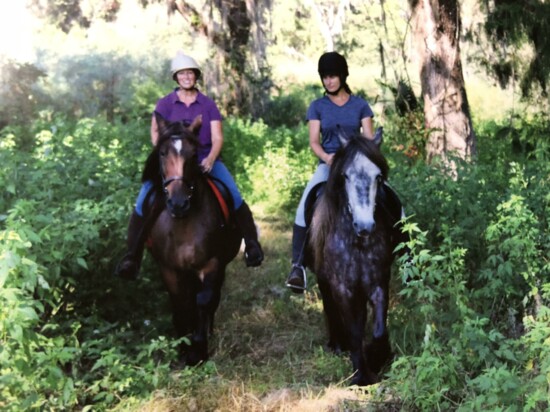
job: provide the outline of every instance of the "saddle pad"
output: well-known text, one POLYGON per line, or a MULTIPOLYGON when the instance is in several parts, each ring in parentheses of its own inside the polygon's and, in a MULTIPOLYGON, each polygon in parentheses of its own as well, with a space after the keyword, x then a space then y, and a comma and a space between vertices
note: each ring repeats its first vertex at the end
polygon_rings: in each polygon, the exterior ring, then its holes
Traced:
POLYGON ((208 182, 217 199, 221 209, 226 224, 229 220, 230 213, 229 210, 227 203, 219 189, 216 185, 211 179, 207 179, 208 182))

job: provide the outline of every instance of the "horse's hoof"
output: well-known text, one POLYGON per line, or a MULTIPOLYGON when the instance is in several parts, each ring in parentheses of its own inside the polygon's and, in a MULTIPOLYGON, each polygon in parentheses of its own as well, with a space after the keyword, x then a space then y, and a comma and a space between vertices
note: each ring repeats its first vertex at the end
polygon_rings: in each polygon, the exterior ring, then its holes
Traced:
POLYGON ((380 382, 379 378, 375 374, 370 371, 369 371, 365 374, 356 373, 354 377, 352 379, 350 383, 350 386, 368 386, 380 382))
POLYGON ((326 352, 328 352, 339 356, 346 352, 346 350, 339 344, 334 344, 329 342, 324 348, 326 352))
POLYGON ((186 366, 194 367, 200 365, 203 361, 200 357, 196 356, 190 356, 186 358, 186 366))
POLYGON ((186 366, 196 366, 208 360, 209 356, 206 342, 202 342, 192 341, 191 346, 187 346, 182 354, 185 358, 186 366))

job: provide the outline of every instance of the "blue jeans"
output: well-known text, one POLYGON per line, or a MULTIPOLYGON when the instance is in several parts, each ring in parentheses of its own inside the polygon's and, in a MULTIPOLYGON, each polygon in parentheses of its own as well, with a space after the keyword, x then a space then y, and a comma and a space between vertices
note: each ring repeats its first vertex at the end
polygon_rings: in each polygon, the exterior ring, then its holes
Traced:
MULTIPOLYGON (((209 174, 212 177, 222 182, 227 188, 232 196, 234 208, 236 211, 242 205, 243 201, 242 197, 234 180, 224 163, 220 160, 216 160, 209 174)), ((150 181, 146 181, 142 184, 135 206, 135 210, 138 215, 143 216, 143 209, 144 203, 149 193, 151 193, 150 197, 152 202, 154 198, 153 183, 150 181)))
POLYGON ((315 172, 310 180, 307 185, 302 195, 296 214, 295 220, 295 224, 302 227, 306 227, 305 214, 305 204, 307 199, 310 192, 314 187, 320 183, 327 181, 329 174, 330 166, 325 163, 319 163, 315 172))

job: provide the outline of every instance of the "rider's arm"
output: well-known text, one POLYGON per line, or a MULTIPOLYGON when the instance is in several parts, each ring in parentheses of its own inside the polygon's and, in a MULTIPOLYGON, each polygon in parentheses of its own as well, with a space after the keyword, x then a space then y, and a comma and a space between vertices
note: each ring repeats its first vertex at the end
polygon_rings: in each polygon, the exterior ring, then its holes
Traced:
POLYGON ((157 143, 159 138, 158 123, 157 125, 156 117, 153 115, 151 123, 151 128, 150 132, 151 136, 151 140, 154 147, 157 143))
POLYGON ((362 133, 367 139, 372 140, 374 139, 374 133, 373 118, 371 117, 366 117, 361 120, 362 132, 362 133))
POLYGON ((216 159, 218 158, 221 152, 223 144, 223 135, 222 124, 220 120, 214 120, 210 122, 211 128, 211 138, 212 146, 209 154, 201 163, 204 172, 210 172, 216 159))
POLYGON ((320 127, 321 123, 320 120, 309 120, 308 124, 309 130, 309 138, 310 146, 316 156, 326 163, 330 165, 332 161, 333 154, 329 154, 325 152, 321 144, 320 135, 320 127))

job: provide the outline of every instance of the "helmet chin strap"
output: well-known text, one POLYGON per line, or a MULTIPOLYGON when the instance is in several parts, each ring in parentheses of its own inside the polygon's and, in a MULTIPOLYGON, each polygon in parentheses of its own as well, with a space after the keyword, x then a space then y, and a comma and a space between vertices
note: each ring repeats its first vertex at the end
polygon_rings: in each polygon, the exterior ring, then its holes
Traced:
MULTIPOLYGON (((340 86, 336 91, 332 92, 328 91, 325 86, 324 89, 325 89, 325 93, 333 96, 337 95, 340 91, 341 90, 345 88, 346 84, 346 80, 345 76, 344 79, 341 75, 339 76, 340 80, 340 86)), ((321 76, 321 80, 322 82, 322 78, 321 76)))
POLYGON ((341 85, 336 91, 332 92, 328 91, 325 87, 325 92, 330 95, 333 95, 334 96, 338 94, 340 90, 342 90, 343 87, 341 85))

